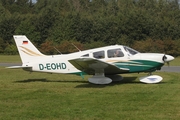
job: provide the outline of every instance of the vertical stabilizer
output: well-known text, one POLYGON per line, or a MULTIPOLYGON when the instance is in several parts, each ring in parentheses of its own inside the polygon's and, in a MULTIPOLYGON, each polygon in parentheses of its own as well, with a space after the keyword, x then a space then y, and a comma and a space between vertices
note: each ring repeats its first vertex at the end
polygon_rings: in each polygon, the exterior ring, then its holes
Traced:
POLYGON ((31 42, 25 35, 15 35, 13 36, 15 41, 15 42, 18 49, 18 53, 19 52, 23 65, 24 63, 28 63, 36 61, 36 58, 39 58, 45 56, 45 55, 40 52, 31 42))

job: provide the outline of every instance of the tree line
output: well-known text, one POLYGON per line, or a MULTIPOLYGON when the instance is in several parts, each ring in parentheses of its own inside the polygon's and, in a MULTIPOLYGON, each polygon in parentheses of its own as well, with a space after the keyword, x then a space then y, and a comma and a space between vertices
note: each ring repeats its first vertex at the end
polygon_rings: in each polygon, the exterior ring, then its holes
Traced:
POLYGON ((40 48, 43 53, 48 54, 58 54, 54 47, 63 53, 67 53, 77 51, 70 43, 74 44, 82 50, 92 48, 115 44, 123 44, 134 48, 142 52, 163 52, 177 56, 180 55, 180 8, 177 0, 173 0, 169 1, 165 0, 91 0, 93 1, 85 0, 39 0, 35 3, 32 3, 32 0, 0 0, 0 54, 17 54, 17 50, 13 40, 13 35, 26 35, 36 46, 40 48))

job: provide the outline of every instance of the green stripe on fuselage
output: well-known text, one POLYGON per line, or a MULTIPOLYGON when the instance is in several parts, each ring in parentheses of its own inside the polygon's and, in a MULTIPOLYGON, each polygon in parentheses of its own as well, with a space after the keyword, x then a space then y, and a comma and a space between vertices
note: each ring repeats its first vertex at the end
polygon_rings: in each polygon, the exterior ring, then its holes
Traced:
POLYGON ((122 62, 116 62, 114 63, 117 67, 122 68, 127 68, 131 70, 129 72, 133 73, 134 72, 149 72, 154 71, 161 68, 164 64, 159 62, 144 60, 130 60, 132 61, 122 62))

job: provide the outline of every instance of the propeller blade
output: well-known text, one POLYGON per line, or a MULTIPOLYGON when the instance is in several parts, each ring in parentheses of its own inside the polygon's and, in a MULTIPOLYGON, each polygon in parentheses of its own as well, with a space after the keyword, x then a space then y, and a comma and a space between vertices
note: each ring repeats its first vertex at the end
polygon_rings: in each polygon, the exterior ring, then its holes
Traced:
POLYGON ((165 54, 162 59, 165 63, 167 58, 165 54))

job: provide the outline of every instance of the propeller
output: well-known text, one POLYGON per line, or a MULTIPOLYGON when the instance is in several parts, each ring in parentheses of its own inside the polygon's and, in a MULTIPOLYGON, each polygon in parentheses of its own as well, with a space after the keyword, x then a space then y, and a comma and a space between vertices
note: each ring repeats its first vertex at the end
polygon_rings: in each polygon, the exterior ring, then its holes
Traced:
POLYGON ((163 61, 166 62, 167 58, 165 54, 164 55, 162 58, 163 61))
POLYGON ((175 58, 172 56, 164 54, 164 56, 162 58, 163 61, 167 63, 168 67, 169 66, 169 62, 173 60, 175 58))

